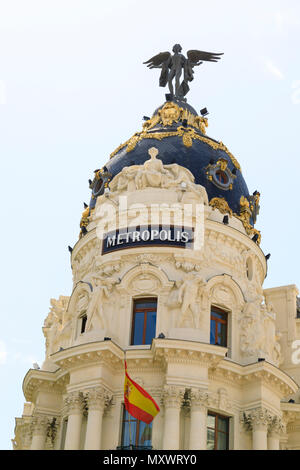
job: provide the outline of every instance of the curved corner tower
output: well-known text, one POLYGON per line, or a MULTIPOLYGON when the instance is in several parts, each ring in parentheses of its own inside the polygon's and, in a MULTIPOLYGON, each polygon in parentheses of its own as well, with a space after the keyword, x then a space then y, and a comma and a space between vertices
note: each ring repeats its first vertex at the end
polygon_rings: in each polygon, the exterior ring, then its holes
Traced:
MULTIPOLYGON (((291 378, 284 348, 288 347, 280 330, 285 328, 280 313, 284 309, 271 289, 264 292, 262 287, 267 271, 266 258, 259 245, 261 236, 254 226, 259 209, 259 192, 249 193, 240 164, 225 145, 206 134, 208 123, 205 110, 199 115, 186 101, 179 88, 178 95, 166 95, 167 101, 145 120, 143 128, 112 152, 105 166, 95 171, 90 183, 91 200, 81 216, 79 240, 70 251, 73 274, 73 289, 69 296, 51 300, 51 307, 43 327, 46 344, 45 362, 40 370, 30 369, 22 382, 26 401, 23 416, 16 419, 14 449, 114 449, 119 448, 176 449, 275 449, 287 447, 288 440, 300 442, 298 434, 289 434, 288 427, 290 412, 288 398, 298 395, 297 377, 291 378), (160 406, 161 411, 150 425, 129 417, 124 407, 124 363, 125 353, 130 376, 146 390, 160 406)), ((293 303, 297 293, 294 286, 286 286, 293 303)))

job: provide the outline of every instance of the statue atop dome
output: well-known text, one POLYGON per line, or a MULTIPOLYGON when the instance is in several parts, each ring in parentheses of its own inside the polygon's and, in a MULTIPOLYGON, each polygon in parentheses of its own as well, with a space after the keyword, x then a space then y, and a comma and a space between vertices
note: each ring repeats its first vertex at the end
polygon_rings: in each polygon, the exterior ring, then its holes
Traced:
POLYGON ((205 61, 212 62, 216 62, 221 58, 220 56, 224 53, 214 53, 195 50, 189 50, 187 53, 187 59, 182 53, 181 55, 182 48, 180 44, 175 44, 172 49, 173 55, 169 52, 161 52, 144 62, 150 69, 154 68, 158 68, 162 69, 159 81, 160 86, 165 87, 167 83, 168 85, 171 96, 180 100, 184 100, 184 96, 188 93, 189 89, 188 82, 192 81, 194 72, 193 67, 201 65, 205 61), (174 91, 173 80, 175 80, 175 94, 174 91), (183 72, 183 79, 180 83, 180 81, 183 72))

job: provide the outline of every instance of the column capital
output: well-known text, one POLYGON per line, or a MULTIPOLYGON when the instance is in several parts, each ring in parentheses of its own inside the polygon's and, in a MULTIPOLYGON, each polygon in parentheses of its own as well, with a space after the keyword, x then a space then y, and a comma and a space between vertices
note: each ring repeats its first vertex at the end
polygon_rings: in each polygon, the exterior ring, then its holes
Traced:
POLYGON ((208 400, 209 398, 208 393, 203 391, 204 390, 196 389, 191 389, 189 398, 191 409, 194 410, 198 409, 199 410, 203 410, 207 408, 208 406, 208 400))
POLYGON ((34 415, 32 419, 32 435, 46 435, 46 433, 48 429, 49 423, 50 425, 49 417, 44 415, 34 415))
POLYGON ((183 400, 184 394, 184 389, 181 388, 176 386, 170 385, 168 385, 164 387, 162 396, 162 400, 165 407, 166 408, 180 408, 183 400))
POLYGON ((84 398, 82 392, 76 391, 69 393, 65 398, 64 403, 66 407, 68 415, 69 414, 80 414, 83 412, 84 406, 84 398))
POLYGON ((263 429, 267 430, 275 416, 267 409, 263 407, 259 407, 252 410, 249 410, 241 413, 240 420, 242 424, 244 424, 248 431, 249 430, 263 429))
POLYGON ((112 398, 112 396, 104 387, 100 386, 87 390, 84 395, 89 409, 98 410, 104 410, 109 404, 112 398))
POLYGON ((278 438, 284 433, 285 429, 285 427, 281 417, 277 416, 274 416, 269 425, 269 429, 268 430, 271 437, 278 437, 278 438))

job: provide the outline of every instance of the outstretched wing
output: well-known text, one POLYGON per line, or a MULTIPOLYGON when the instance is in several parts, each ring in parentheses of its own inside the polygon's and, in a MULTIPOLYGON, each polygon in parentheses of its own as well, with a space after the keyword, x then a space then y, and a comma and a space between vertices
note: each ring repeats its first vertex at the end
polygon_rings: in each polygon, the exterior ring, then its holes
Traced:
POLYGON ((190 50, 186 53, 188 58, 191 62, 196 63, 199 61, 203 61, 216 62, 220 59, 223 54, 224 53, 215 53, 202 51, 196 50, 190 50))
POLYGON ((143 63, 148 65, 146 66, 150 68, 161 66, 159 65, 161 65, 169 59, 171 55, 170 52, 160 52, 160 53, 154 56, 145 62, 143 63))

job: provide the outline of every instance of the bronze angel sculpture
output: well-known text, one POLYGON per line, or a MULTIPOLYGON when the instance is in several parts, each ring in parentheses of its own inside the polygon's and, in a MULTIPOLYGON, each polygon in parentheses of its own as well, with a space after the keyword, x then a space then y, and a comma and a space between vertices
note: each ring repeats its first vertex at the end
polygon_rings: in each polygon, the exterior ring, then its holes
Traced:
POLYGON ((214 53, 195 50, 189 50, 187 53, 187 58, 181 53, 182 49, 179 44, 175 44, 172 50, 174 54, 172 56, 170 52, 162 52, 154 56, 144 63, 151 69, 154 68, 160 68, 162 69, 159 81, 160 86, 164 88, 168 82, 168 84, 171 95, 178 99, 183 99, 189 90, 188 82, 192 81, 194 72, 193 67, 201 65, 203 61, 216 62, 221 58, 220 56, 224 53, 214 53), (175 79, 175 94, 172 81, 175 79), (183 71, 183 79, 180 83, 182 73, 183 71))

